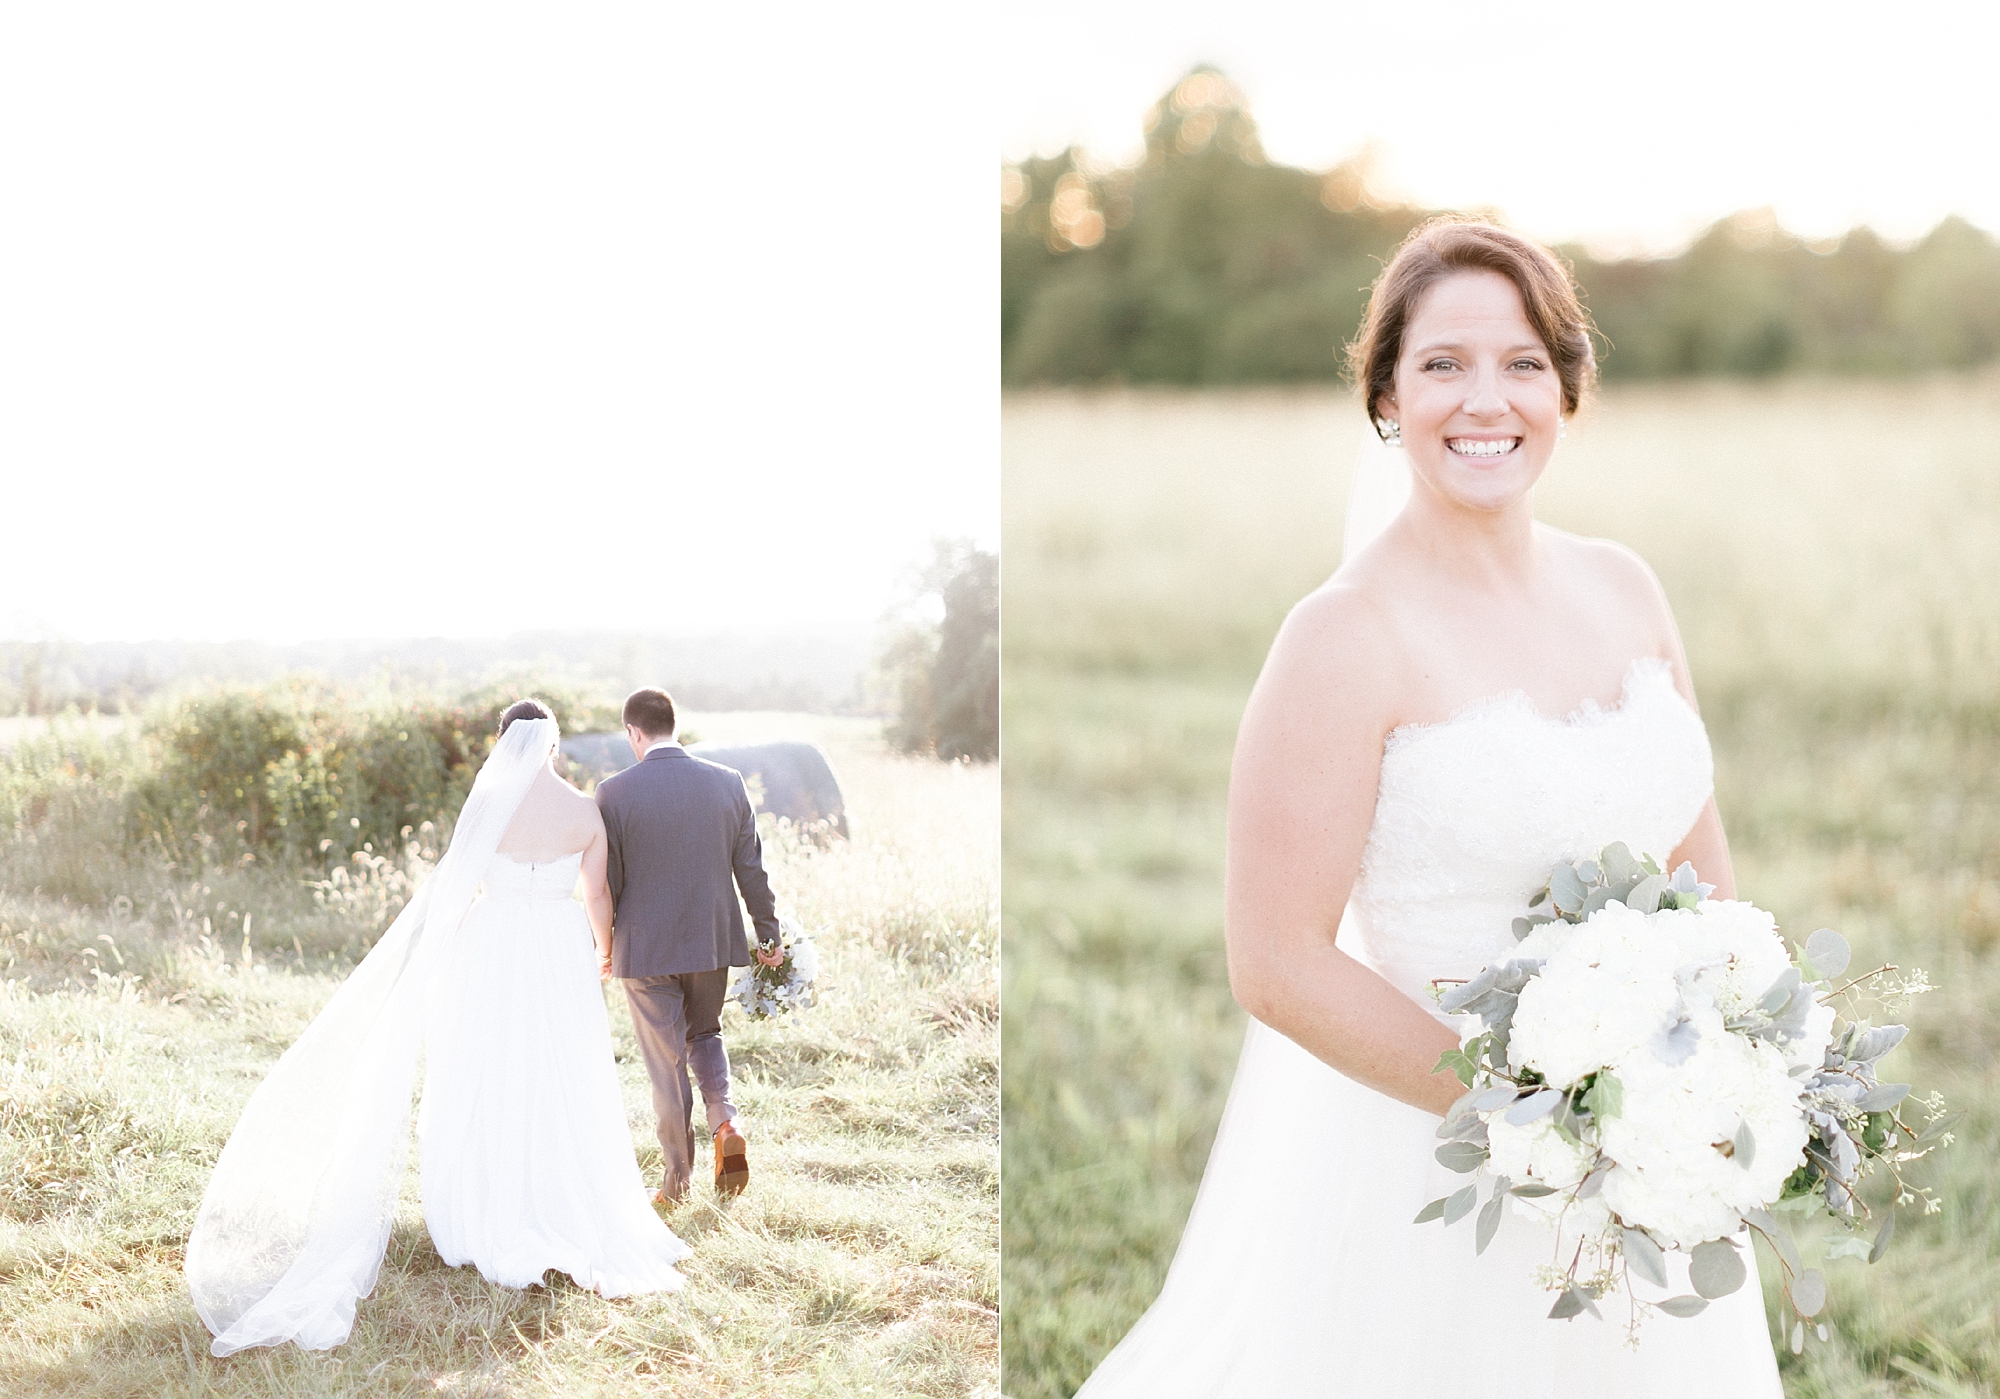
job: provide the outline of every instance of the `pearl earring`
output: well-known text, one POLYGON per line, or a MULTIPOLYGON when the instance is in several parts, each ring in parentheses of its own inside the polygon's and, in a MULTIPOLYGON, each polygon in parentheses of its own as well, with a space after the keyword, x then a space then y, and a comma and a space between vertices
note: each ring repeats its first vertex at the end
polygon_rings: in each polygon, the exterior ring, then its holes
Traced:
POLYGON ((1399 420, 1389 419, 1379 419, 1377 423, 1378 433, 1386 445, 1394 447, 1402 445, 1399 420))
POLYGON ((1558 430, 1556 436, 1558 441, 1563 440, 1566 436, 1566 424, 1559 419, 1558 430))

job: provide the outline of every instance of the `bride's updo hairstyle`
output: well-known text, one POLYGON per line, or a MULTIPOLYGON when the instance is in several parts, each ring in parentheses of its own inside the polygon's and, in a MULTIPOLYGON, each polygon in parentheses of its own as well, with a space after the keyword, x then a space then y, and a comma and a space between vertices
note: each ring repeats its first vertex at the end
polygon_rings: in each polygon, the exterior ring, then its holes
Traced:
POLYGON ((509 726, 518 720, 527 720, 553 718, 552 711, 538 699, 528 698, 516 702, 505 710, 500 717, 499 733, 504 734, 509 726))
POLYGON ((1386 436, 1379 401, 1394 392, 1394 378, 1406 328, 1424 293, 1437 282, 1457 272, 1488 271, 1507 277, 1519 291, 1527 318, 1551 354, 1562 387, 1564 416, 1577 412, 1597 375, 1590 322, 1569 269, 1550 251, 1517 234, 1487 222, 1445 214, 1423 224, 1409 234, 1375 281, 1359 335, 1346 351, 1350 376, 1365 394, 1366 410, 1380 435, 1386 436))

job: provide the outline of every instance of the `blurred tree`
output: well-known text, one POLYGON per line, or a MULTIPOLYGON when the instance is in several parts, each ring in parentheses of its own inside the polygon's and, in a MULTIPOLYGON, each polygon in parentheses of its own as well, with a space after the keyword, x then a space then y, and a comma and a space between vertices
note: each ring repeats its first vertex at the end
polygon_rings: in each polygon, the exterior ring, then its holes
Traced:
POLYGON ((892 746, 904 752, 933 754, 947 760, 991 761, 998 757, 999 709, 998 660, 999 587, 997 555, 976 548, 967 540, 938 540, 930 563, 914 571, 912 593, 891 626, 878 660, 878 670, 894 698, 896 717, 884 731, 892 746))
MULTIPOLYGON (((1355 332, 1380 263, 1427 211, 1397 205, 1373 193, 1367 153, 1321 175, 1268 163, 1240 90, 1216 69, 1199 66, 1168 91, 1146 115, 1146 155, 1132 168, 1104 168, 1074 149, 1002 170, 1002 363, 1007 384, 1127 382, 1181 384, 1326 381, 1340 376, 1339 347, 1355 332)), ((1602 365, 1607 378, 1715 375, 1763 376, 1796 370, 1875 373, 1971 366, 2000 357, 2000 249, 1988 234, 1954 217, 1907 251, 1889 246, 1866 227, 1821 243, 1808 243, 1782 230, 1771 210, 1751 210, 1720 220, 1675 258, 1599 261, 1580 248, 1566 248, 1604 337, 1602 365)))

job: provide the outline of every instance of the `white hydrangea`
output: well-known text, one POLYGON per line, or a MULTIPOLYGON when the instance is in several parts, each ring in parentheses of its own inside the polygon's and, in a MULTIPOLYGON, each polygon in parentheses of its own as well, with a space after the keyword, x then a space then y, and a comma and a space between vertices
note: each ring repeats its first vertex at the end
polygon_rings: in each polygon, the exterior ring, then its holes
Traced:
POLYGON ((1503 1114, 1494 1114, 1489 1121, 1489 1171, 1518 1184, 1533 1182, 1549 1186, 1558 1193, 1534 1198, 1514 1197, 1515 1212, 1554 1224, 1559 1217, 1567 1230, 1590 1235, 1601 1230, 1608 1221, 1608 1212, 1600 1196, 1586 1201, 1571 1201, 1566 1193, 1584 1180, 1595 1153, 1576 1140, 1559 1132, 1549 1116, 1520 1127, 1506 1123, 1503 1114))
MULTIPOLYGON (((1675 1021, 1682 998, 1676 975, 1680 962, 1676 941, 1657 935, 1646 916, 1613 902, 1573 929, 1548 956, 1541 970, 1521 991, 1509 1044, 1509 1064, 1517 1071, 1531 1066, 1550 1084, 1567 1089, 1601 1068, 1622 1061, 1675 1021)), ((1537 955, 1524 949, 1516 955, 1537 955)))
POLYGON ((1792 962, 1770 914, 1744 902, 1710 900, 1695 910, 1672 909, 1645 916, 1614 901, 1581 925, 1558 922, 1537 927, 1518 945, 1516 956, 1543 960, 1541 970, 1521 991, 1509 1043, 1509 1063, 1567 1091, 1599 1071, 1618 1078, 1622 1109, 1599 1122, 1596 1144, 1615 1165, 1595 1199, 1575 1203, 1567 1194, 1588 1169, 1595 1150, 1562 1134, 1552 1116, 1518 1128, 1496 1113, 1489 1118, 1490 1170, 1516 1181, 1539 1180, 1560 1192, 1519 1206, 1589 1234, 1607 1225, 1611 1211, 1685 1248, 1735 1231, 1742 1211, 1770 1203, 1802 1159, 1808 1132, 1791 1066, 1821 1061, 1832 1028, 1832 1008, 1817 1005, 1807 1015, 1807 1035, 1782 1046, 1725 1030, 1725 1020, 1750 1012, 1792 962))

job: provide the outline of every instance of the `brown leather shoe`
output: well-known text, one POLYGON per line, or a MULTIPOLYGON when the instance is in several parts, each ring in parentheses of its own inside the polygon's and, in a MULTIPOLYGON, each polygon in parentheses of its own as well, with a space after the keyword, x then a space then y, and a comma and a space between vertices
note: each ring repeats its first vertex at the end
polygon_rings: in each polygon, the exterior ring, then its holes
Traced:
POLYGON ((749 1177, 745 1137, 732 1120, 721 1124, 714 1136, 715 1158, 715 1186, 718 1194, 729 1195, 740 1194, 747 1185, 749 1177))

